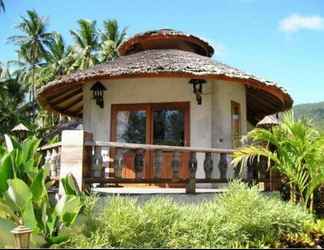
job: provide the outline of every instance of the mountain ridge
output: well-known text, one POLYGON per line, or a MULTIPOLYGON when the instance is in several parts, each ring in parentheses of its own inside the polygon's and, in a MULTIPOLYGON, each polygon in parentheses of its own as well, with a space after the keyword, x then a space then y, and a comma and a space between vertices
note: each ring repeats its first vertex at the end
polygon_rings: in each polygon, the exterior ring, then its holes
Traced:
POLYGON ((294 113, 296 118, 306 118, 312 120, 313 123, 315 127, 322 131, 324 131, 324 101, 320 102, 319 102, 300 104, 296 105, 293 107, 294 113))

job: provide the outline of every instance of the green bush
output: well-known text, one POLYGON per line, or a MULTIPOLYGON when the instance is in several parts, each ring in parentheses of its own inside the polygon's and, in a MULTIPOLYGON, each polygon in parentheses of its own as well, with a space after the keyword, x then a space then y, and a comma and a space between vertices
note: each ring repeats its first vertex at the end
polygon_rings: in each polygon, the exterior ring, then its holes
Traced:
POLYGON ((114 197, 109 200, 102 211, 89 213, 86 224, 82 225, 83 230, 75 232, 70 241, 65 247, 88 248, 114 247, 121 248, 200 248, 269 247, 280 247, 283 236, 307 233, 307 226, 314 222, 313 216, 299 206, 283 202, 276 198, 265 196, 258 192, 256 188, 250 188, 240 182, 235 182, 230 185, 229 190, 223 194, 216 196, 214 200, 198 204, 187 205, 175 203, 174 201, 162 198, 154 198, 141 205, 135 199, 119 197, 114 197))

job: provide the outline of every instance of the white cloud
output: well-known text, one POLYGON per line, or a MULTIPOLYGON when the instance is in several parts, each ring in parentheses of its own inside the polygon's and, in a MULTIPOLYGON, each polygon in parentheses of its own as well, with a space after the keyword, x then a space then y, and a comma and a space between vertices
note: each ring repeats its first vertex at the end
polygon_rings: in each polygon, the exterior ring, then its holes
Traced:
POLYGON ((320 30, 324 29, 324 18, 320 16, 306 16, 295 14, 293 14, 281 20, 279 24, 279 28, 281 31, 288 32, 296 32, 303 29, 314 30, 320 30))

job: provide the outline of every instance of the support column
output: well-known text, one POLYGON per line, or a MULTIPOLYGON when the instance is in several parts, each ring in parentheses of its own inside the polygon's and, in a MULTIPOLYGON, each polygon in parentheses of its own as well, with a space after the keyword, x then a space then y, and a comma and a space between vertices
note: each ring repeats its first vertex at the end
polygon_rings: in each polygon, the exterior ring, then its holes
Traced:
MULTIPOLYGON (((69 174, 73 175, 81 191, 84 189, 84 184, 83 180, 85 175, 89 172, 89 159, 88 150, 85 146, 85 141, 92 140, 92 134, 88 132, 81 130, 66 130, 62 132, 61 149, 61 162, 60 179, 64 177, 69 174)), ((64 193, 60 182, 59 192, 60 194, 64 193)))

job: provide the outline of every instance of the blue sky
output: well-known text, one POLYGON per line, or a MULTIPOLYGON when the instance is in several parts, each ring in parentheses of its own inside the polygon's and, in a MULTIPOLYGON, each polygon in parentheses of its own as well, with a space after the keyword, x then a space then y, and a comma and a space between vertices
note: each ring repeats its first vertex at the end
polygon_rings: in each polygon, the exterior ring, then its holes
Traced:
POLYGON ((7 37, 17 33, 15 26, 19 21, 19 17, 25 14, 27 9, 35 9, 40 15, 49 17, 49 30, 54 30, 62 33, 67 43, 72 43, 69 33, 71 29, 77 28, 76 21, 81 18, 93 19, 97 20, 99 27, 104 19, 116 18, 122 26, 128 26, 128 35, 152 29, 163 28, 172 28, 200 36, 208 40, 216 49, 215 59, 266 79, 275 81, 288 90, 296 104, 308 102, 324 101, 324 0, 270 0, 174 0, 170 1, 164 0, 50 0, 4 0, 6 5, 6 12, 0 15, 0 62, 15 58, 15 47, 7 43, 7 37))

